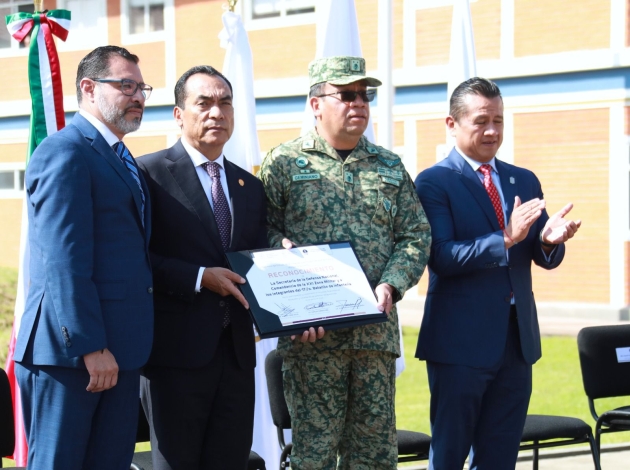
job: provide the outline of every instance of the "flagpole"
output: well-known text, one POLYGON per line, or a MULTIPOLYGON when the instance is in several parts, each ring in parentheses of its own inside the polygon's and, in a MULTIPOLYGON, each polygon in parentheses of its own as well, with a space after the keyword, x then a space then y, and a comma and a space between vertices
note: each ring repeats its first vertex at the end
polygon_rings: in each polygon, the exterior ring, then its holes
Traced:
POLYGON ((378 48, 377 52, 378 58, 379 79, 382 81, 382 85, 379 89, 378 94, 378 145, 379 145, 389 150, 393 150, 393 95, 392 72, 393 65, 392 56, 392 4, 391 0, 379 0, 378 7, 378 48))
POLYGON ((43 10, 43 6, 44 0, 34 0, 33 5, 34 3, 34 11, 37 12, 42 12, 43 10))

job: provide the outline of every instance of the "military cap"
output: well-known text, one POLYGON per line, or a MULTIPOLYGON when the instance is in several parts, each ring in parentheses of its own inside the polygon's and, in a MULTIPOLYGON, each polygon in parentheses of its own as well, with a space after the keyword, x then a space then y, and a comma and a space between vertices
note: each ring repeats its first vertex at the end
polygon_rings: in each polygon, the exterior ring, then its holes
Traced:
POLYGON ((381 81, 375 78, 366 76, 365 63, 365 59, 360 57, 344 56, 332 56, 313 60, 309 65, 309 82, 311 87, 317 83, 327 82, 333 85, 345 85, 362 80, 366 81, 368 86, 375 87, 382 85, 381 81))

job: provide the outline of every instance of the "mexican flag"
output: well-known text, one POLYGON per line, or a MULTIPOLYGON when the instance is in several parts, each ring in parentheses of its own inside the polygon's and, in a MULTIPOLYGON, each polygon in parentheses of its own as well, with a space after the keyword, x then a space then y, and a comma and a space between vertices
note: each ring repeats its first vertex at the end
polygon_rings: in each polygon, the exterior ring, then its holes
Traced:
MULTIPOLYGON (((44 12, 26 13, 22 12, 6 16, 6 25, 13 38, 19 42, 30 39, 28 62, 28 71, 30 91, 32 102, 28 148, 26 159, 27 166, 33 152, 45 137, 63 128, 65 124, 60 64, 53 36, 65 41, 67 37, 70 23, 71 13, 66 10, 53 10, 44 12)), ((29 285, 29 264, 28 223, 25 196, 22 214, 18 287, 16 299, 13 328, 6 366, 6 370, 12 390, 16 442, 13 456, 18 466, 26 466, 28 453, 22 417, 22 409, 18 386, 15 376, 13 359, 15 343, 18 333, 29 285)))

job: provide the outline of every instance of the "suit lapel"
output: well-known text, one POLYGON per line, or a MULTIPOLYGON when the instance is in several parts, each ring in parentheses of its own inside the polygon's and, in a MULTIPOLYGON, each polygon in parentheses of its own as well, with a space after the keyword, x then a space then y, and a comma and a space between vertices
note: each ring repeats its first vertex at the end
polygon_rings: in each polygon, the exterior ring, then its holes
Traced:
POLYGON ((453 149, 448 159, 454 169, 459 172, 462 183, 466 186, 485 214, 495 231, 501 230, 497 217, 489 197, 478 176, 467 162, 453 149))
POLYGON ((517 184, 518 182, 511 172, 510 166, 497 159, 495 159, 500 180, 503 195, 507 208, 506 220, 509 222, 514 206, 514 199, 517 194, 517 184))
POLYGON ((247 199, 246 194, 247 189, 242 185, 239 182, 236 165, 235 165, 224 158, 225 168, 232 209, 233 227, 230 248, 236 245, 236 241, 239 240, 245 223, 244 217, 246 216, 246 203, 247 199))
MULTIPOLYGON (((142 220, 142 203, 140 190, 136 182, 113 149, 107 143, 98 130, 77 112, 73 118, 72 122, 91 143, 91 147, 99 154, 103 157, 106 162, 111 165, 115 172, 120 176, 131 191, 138 214, 139 220, 142 220)), ((147 199, 148 192, 146 192, 146 186, 142 186, 145 191, 145 199, 147 199)))
POLYGON ((217 224, 208 199, 204 191, 194 166, 191 160, 180 141, 179 141, 168 151, 166 165, 183 194, 186 196, 190 205, 200 220, 204 228, 208 233, 209 237, 219 251, 223 250, 217 224))

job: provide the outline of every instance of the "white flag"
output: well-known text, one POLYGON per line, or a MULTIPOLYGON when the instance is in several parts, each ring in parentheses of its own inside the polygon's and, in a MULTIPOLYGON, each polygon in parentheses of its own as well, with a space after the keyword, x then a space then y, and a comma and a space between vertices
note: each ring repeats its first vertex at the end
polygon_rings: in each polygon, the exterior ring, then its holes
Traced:
MULTIPOLYGON (((316 55, 314 59, 318 58, 336 56, 348 56, 363 57, 362 52, 354 0, 326 0, 317 3, 317 42, 316 55)), ((307 98, 301 134, 303 135, 314 127, 314 118, 312 109, 307 98)), ((371 116, 368 125, 364 134, 370 142, 375 142, 374 130, 371 116)))
POLYGON ((233 134, 223 149, 225 156, 232 162, 250 172, 261 163, 260 151, 256 128, 256 114, 255 99, 253 89, 253 66, 251 50, 247 34, 242 22, 240 15, 228 11, 223 14, 222 18, 224 29, 219 33, 220 44, 226 51, 222 72, 231 82, 233 89, 233 102, 235 117, 233 134))
MULTIPOLYGON (((447 92, 447 103, 449 102, 452 93, 456 87, 464 81, 476 76, 476 59, 470 7, 469 0, 454 0, 451 37, 450 52, 447 92)), ((454 145, 454 140, 447 131, 446 156, 454 145)))
MULTIPOLYGON (((224 147, 224 154, 229 160, 250 172, 261 163, 260 151, 256 128, 256 118, 255 99, 253 89, 253 68, 252 55, 248 37, 240 16, 232 12, 225 12, 222 17, 224 28, 219 34, 220 46, 227 49, 222 72, 231 82, 233 89, 233 102, 235 117, 233 134, 224 147)), ((255 399, 254 428, 252 450, 259 454, 265 461, 266 467, 270 469, 279 467, 280 453, 276 430, 271 417, 264 363, 266 355, 277 346, 277 338, 256 342, 255 399)))

